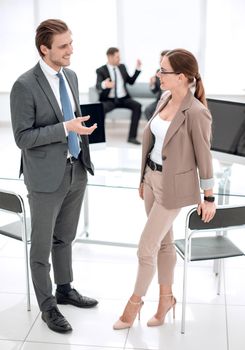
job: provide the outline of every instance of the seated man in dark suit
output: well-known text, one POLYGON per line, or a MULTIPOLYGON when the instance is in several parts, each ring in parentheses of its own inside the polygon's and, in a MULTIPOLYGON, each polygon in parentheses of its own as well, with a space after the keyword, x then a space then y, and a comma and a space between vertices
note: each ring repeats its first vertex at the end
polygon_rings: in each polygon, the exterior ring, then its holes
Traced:
MULTIPOLYGON (((156 95, 156 97, 155 101, 150 104, 146 107, 144 112, 147 119, 148 120, 151 118, 156 108, 160 98, 163 92, 160 87, 160 81, 157 75, 159 69, 158 69, 153 77, 150 78, 150 83, 149 83, 151 91, 156 95)), ((161 52, 160 57, 160 64, 163 57, 168 51, 169 50, 165 50, 161 52)))
POLYGON ((119 49, 114 47, 110 47, 106 52, 108 60, 107 64, 102 66, 96 70, 97 78, 96 87, 100 95, 99 99, 103 104, 105 113, 109 112, 116 108, 126 108, 132 110, 131 123, 128 138, 128 142, 138 145, 141 143, 137 139, 137 132, 139 121, 141 114, 141 104, 131 98, 127 90, 126 83, 133 85, 141 71, 141 64, 140 60, 137 60, 136 70, 133 76, 129 75, 124 64, 120 64, 120 56, 119 49))

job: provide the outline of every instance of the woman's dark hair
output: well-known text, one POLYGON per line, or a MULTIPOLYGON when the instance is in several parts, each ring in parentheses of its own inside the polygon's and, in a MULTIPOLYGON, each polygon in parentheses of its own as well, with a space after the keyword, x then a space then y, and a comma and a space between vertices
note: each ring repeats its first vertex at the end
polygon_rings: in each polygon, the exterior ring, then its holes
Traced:
POLYGON ((170 50, 163 50, 162 52, 161 50, 160 56, 162 57, 166 55, 169 51, 170 50))
POLYGON ((166 53, 166 57, 168 57, 171 66, 176 73, 183 73, 187 78, 190 84, 196 81, 196 87, 195 91, 194 96, 199 100, 207 107, 207 102, 206 100, 204 87, 199 72, 198 64, 196 59, 194 55, 190 52, 184 49, 175 49, 166 53))
POLYGON ((66 23, 61 20, 57 19, 49 19, 40 23, 36 30, 35 44, 40 55, 41 56, 43 57, 43 53, 41 52, 40 47, 41 45, 45 45, 47 48, 51 49, 52 44, 53 40, 53 36, 56 34, 61 34, 66 32, 70 30, 69 29, 66 23))

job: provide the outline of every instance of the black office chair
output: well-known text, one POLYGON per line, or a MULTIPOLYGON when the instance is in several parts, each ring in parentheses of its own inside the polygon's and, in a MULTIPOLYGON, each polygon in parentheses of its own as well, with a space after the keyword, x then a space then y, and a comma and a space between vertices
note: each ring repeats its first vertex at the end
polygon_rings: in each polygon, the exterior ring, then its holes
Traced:
MULTIPOLYGON (((232 257, 241 256, 245 253, 237 247, 226 235, 227 231, 232 229, 245 227, 245 206, 221 206, 217 208, 215 217, 208 223, 203 222, 197 212, 196 208, 191 209, 187 215, 185 227, 185 239, 179 239, 174 241, 177 251, 184 260, 183 292, 182 306, 182 310, 181 333, 185 333, 186 295, 187 297, 187 270, 188 262, 193 261, 220 259, 232 257), (193 237, 195 235, 199 235, 204 232, 213 233, 213 236, 193 237)), ((219 276, 218 293, 219 295, 221 270, 220 269, 219 276)))
POLYGON ((28 243, 30 243, 30 222, 31 221, 27 220, 25 207, 23 199, 20 195, 13 192, 0 189, 0 210, 2 215, 11 214, 19 219, 0 227, 0 234, 18 240, 23 241, 24 245, 25 264, 26 276, 27 300, 27 310, 30 311, 31 309, 30 303, 30 299, 29 264, 28 243))

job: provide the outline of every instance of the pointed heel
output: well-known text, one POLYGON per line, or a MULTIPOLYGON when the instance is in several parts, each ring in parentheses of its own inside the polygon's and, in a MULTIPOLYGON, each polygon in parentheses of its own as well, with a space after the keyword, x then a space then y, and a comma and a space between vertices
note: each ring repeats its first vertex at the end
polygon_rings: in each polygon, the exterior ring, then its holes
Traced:
POLYGON ((159 319, 155 316, 153 316, 149 321, 148 319, 147 326, 150 327, 159 326, 163 324, 164 324, 165 318, 167 314, 171 309, 172 307, 173 311, 173 319, 175 319, 175 314, 176 298, 171 294, 167 294, 169 295, 160 295, 160 299, 164 297, 171 297, 171 304, 164 314, 163 314, 161 318, 159 319))
POLYGON ((141 309, 144 303, 142 300, 139 302, 132 302, 130 298, 128 302, 128 303, 124 311, 124 313, 129 304, 133 305, 138 306, 137 310, 134 311, 131 316, 131 320, 130 322, 126 322, 122 321, 122 317, 124 316, 121 316, 117 322, 113 325, 113 329, 115 330, 119 330, 124 329, 131 328, 138 314, 138 320, 140 320, 140 317, 141 309))

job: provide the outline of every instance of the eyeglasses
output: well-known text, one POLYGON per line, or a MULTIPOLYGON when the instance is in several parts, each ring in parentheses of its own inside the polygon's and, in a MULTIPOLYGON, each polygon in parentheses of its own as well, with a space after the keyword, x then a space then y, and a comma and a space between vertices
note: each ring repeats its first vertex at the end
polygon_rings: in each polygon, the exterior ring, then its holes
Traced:
POLYGON ((179 72, 169 71, 167 71, 162 68, 159 68, 161 69, 157 72, 162 75, 171 74, 177 74, 175 75, 181 74, 179 72))

